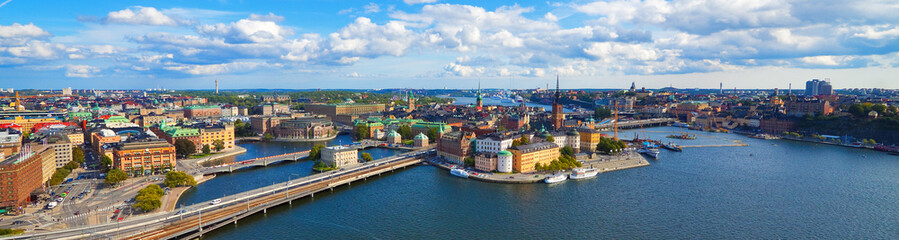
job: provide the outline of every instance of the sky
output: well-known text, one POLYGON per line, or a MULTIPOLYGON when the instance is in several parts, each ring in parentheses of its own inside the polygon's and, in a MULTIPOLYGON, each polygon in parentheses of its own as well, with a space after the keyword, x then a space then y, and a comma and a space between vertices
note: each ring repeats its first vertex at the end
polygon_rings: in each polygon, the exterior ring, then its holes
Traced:
POLYGON ((628 88, 633 81, 639 87, 715 88, 770 89, 802 88, 807 80, 829 78, 835 88, 899 88, 899 2, 892 0, 792 0, 618 0, 561 2, 549 1, 456 1, 434 0, 364 1, 321 0, 277 1, 201 0, 114 1, 0 0, 0 88, 75 89, 212 89, 217 78, 222 89, 271 88, 294 89, 475 88, 480 81, 483 88, 544 88, 559 76, 562 88, 628 88))

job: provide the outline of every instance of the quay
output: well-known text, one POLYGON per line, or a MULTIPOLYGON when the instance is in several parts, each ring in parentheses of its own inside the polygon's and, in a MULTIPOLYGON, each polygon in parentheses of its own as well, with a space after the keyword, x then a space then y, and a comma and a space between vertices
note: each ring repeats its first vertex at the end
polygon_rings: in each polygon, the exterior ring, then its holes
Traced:
MULTIPOLYGON (((641 155, 632 151, 627 151, 621 154, 608 156, 606 155, 599 155, 594 158, 586 158, 580 159, 584 167, 591 167, 595 168, 601 173, 640 167, 649 166, 649 162, 641 155)), ((547 175, 553 174, 542 172, 524 174, 520 173, 487 173, 476 171, 470 171, 478 174, 470 174, 469 179, 486 182, 496 183, 517 184, 542 183, 547 175)), ((446 163, 432 158, 428 163, 436 167, 449 171, 453 164, 446 163)))

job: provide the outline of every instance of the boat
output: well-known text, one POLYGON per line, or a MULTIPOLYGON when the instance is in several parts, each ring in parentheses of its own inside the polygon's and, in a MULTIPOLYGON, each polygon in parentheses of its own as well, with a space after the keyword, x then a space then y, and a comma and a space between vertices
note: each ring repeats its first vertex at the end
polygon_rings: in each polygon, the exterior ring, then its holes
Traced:
POLYGON ((761 133, 760 134, 756 134, 752 136, 752 138, 763 139, 769 140, 773 140, 780 139, 780 138, 775 136, 761 133))
POLYGON ((549 184, 561 182, 567 180, 568 176, 569 175, 561 174, 554 174, 545 178, 544 182, 549 184))
POLYGON ((662 147, 669 150, 677 152, 681 152, 683 148, 674 143, 669 142, 668 144, 661 144, 662 147))
POLYGON ((652 158, 657 159, 659 154, 660 153, 658 149, 650 148, 640 148, 642 149, 638 149, 637 152, 645 155, 652 158))
POLYGON ((598 169, 594 168, 574 168, 572 172, 569 177, 570 179, 575 180, 586 179, 595 177, 599 173, 598 169))
POLYGON ((696 135, 684 134, 676 135, 678 134, 674 134, 672 135, 668 135, 667 138, 681 139, 688 140, 694 140, 696 139, 696 135))
POLYGON ((450 172, 452 175, 464 178, 468 178, 469 177, 469 173, 465 170, 460 168, 452 168, 450 172))

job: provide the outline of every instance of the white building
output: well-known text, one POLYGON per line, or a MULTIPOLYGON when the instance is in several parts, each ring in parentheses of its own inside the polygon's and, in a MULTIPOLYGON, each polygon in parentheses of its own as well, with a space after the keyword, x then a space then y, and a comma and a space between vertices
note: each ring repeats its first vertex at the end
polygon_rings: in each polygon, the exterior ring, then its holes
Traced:
POLYGON ((511 173, 513 170, 513 155, 511 152, 503 150, 497 153, 497 170, 498 172, 507 173, 511 173))
POLYGON ((482 152, 497 153, 505 150, 511 146, 514 140, 520 138, 520 135, 514 135, 510 133, 503 134, 488 134, 480 136, 476 139, 476 146, 475 148, 476 152, 482 152))
POLYGON ((322 162, 333 167, 338 168, 352 166, 359 163, 358 160, 357 150, 353 148, 341 146, 332 146, 321 149, 321 158, 322 162))

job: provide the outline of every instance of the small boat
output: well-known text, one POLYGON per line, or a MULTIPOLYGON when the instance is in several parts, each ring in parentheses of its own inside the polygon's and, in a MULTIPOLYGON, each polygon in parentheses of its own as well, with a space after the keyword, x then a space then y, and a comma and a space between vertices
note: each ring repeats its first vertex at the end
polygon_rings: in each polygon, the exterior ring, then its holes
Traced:
POLYGON ((766 134, 756 134, 752 136, 753 138, 769 140, 772 140, 781 139, 778 137, 766 134))
POLYGON ((469 177, 469 173, 465 170, 460 168, 452 168, 450 172, 452 175, 464 178, 468 178, 469 177))
POLYGON ((682 134, 678 135, 674 134, 676 135, 668 135, 667 138, 679 139, 690 140, 695 140, 697 136, 688 134, 682 134))
POLYGON ((568 176, 569 175, 561 174, 554 174, 545 178, 544 182, 549 184, 561 182, 567 180, 568 176))
POLYGON ((638 149, 637 152, 652 158, 657 159, 660 152, 658 149, 650 148, 640 148, 642 149, 638 149))
POLYGON ((667 144, 661 144, 662 147, 669 150, 677 152, 681 152, 683 148, 674 143, 670 143, 670 142, 667 144))
POLYGON ((575 180, 586 179, 595 177, 599 173, 597 168, 575 168, 569 177, 570 179, 575 180))

